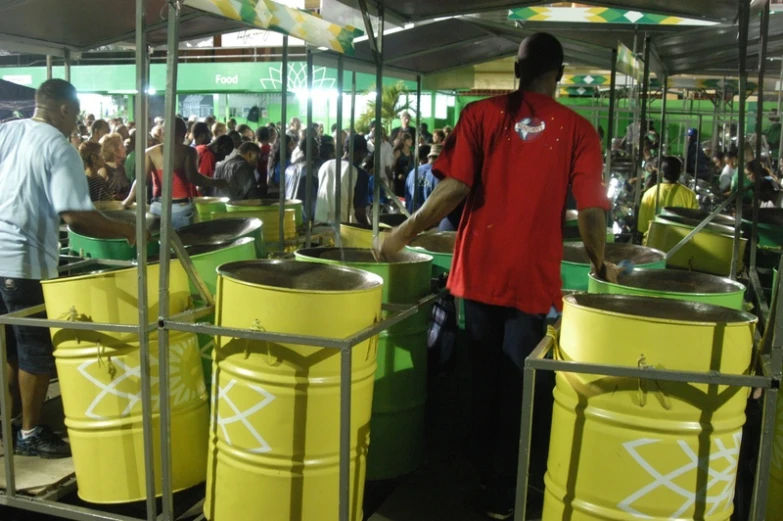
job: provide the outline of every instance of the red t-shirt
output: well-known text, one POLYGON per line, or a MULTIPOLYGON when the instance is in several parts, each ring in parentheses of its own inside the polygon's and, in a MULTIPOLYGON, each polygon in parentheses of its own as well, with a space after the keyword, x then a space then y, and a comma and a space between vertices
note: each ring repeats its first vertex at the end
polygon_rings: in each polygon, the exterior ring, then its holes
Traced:
MULTIPOLYGON (((187 179, 184 170, 180 169, 175 169, 172 185, 172 199, 177 200, 197 197, 198 193, 195 185, 191 184, 187 179)), ((163 169, 156 169, 152 174, 153 197, 158 198, 162 196, 163 169)))
POLYGON ((195 147, 198 154, 198 172, 207 177, 213 178, 215 171, 217 162, 217 158, 213 151, 209 147, 208 145, 199 145, 195 147))
POLYGON ((562 304, 560 265, 562 258, 562 233, 567 192, 570 184, 579 209, 595 207, 609 209, 609 202, 602 181, 603 162, 600 138, 588 121, 549 97, 531 92, 515 93, 472 103, 463 110, 459 121, 433 168, 433 174, 440 178, 447 176, 471 186, 457 235, 453 265, 448 287, 456 296, 492 305, 516 308, 529 314, 547 314, 553 304, 560 310, 562 304))

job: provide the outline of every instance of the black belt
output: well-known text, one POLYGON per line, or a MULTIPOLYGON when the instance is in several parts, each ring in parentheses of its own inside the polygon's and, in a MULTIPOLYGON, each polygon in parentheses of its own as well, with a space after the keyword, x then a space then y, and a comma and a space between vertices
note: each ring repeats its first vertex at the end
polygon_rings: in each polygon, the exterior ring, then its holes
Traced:
MULTIPOLYGON (((183 198, 181 199, 172 199, 172 204, 184 204, 191 203, 193 199, 189 198, 183 198)), ((157 202, 159 203, 163 201, 160 199, 162 198, 158 197, 153 199, 153 202, 157 202)))

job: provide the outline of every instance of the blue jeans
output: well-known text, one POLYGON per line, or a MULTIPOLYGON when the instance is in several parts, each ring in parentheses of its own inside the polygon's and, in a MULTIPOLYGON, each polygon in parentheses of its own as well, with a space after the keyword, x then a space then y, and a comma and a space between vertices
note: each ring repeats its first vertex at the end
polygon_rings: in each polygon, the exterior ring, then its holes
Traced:
MULTIPOLYGON (((177 230, 190 225, 194 223, 195 209, 192 202, 188 202, 186 203, 172 203, 171 223, 174 229, 177 230)), ((153 202, 150 207, 150 212, 156 216, 160 216, 162 211, 162 206, 160 202, 153 202)))
MULTIPOLYGON (((484 483, 490 487, 514 493, 518 461, 524 362, 545 335, 546 316, 526 314, 516 309, 489 305, 465 299, 466 330, 472 374, 471 419, 472 457, 484 483)), ((546 465, 553 400, 554 373, 540 370, 536 375, 535 410, 530 474, 531 485, 542 487, 546 465)))
MULTIPOLYGON (((27 373, 35 375, 44 375, 53 373, 55 368, 52 344, 48 328, 21 326, 6 326, 6 353, 9 361, 18 363, 19 368, 27 373)), ((44 303, 44 298, 40 281, 29 279, 21 279, 0 277, 0 314, 5 314, 40 305, 44 303)), ((46 318, 46 313, 34 315, 34 318, 46 318)))

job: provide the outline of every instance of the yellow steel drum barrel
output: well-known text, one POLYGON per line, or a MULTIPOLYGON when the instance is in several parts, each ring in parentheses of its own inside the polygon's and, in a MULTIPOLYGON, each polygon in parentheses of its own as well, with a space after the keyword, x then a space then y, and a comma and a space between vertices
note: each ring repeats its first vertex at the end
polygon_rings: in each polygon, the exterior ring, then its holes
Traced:
MULTIPOLYGON (((72 449, 79 496, 86 502, 107 504, 139 501, 146 497, 142 424, 140 352, 137 335, 62 329, 51 329, 52 337, 69 437, 72 449)), ((206 472, 206 448, 208 427, 208 404, 197 338, 195 334, 170 332, 169 342, 172 425, 172 468, 173 487, 176 492, 204 482, 206 472)), ((43 281, 43 288, 48 316, 68 320, 138 324, 137 271, 132 268, 43 281)), ((156 335, 151 335, 151 367, 156 477, 160 475, 158 349, 156 335)), ((172 262, 170 289, 171 297, 170 314, 186 310, 189 300, 188 280, 179 262, 172 262)), ((148 292, 151 319, 158 315, 157 291, 159 264, 148 266, 149 281, 148 292)))
MULTIPOLYGON (((340 227, 341 246, 345 248, 350 248, 369 249, 373 247, 373 231, 372 226, 363 225, 352 223, 342 223, 340 227)), ((381 234, 391 231, 391 227, 381 224, 380 229, 381 234)))
MULTIPOLYGON (((138 325, 138 281, 136 267, 89 273, 83 275, 42 281, 47 315, 50 319, 59 320, 138 325)), ((111 339, 122 341, 138 341, 135 334, 108 332, 96 333, 91 331, 61 330, 52 328, 51 333, 55 347, 79 347, 86 342, 95 344, 99 341, 105 343, 111 339)), ((178 261, 172 261, 170 266, 169 305, 169 314, 176 314, 189 308, 191 304, 188 278, 184 269, 178 261)), ((149 318, 154 319, 159 316, 159 281, 160 267, 158 263, 148 264, 147 297, 149 318)))
POLYGON ((193 203, 196 209, 196 222, 204 222, 212 219, 211 214, 215 212, 226 212, 226 205, 229 201, 229 198, 213 197, 198 197, 193 199, 193 203))
MULTIPOLYGON (((728 521, 733 511, 733 499, 748 389, 742 388, 558 372, 556 386, 543 521, 563 521, 703 519, 709 521, 728 521)), ((634 367, 747 375, 751 366, 752 343, 756 317, 746 313, 712 305, 646 297, 583 294, 566 297, 557 356, 563 360, 634 367)))
MULTIPOLYGON (((261 207, 265 207, 263 211, 271 211, 270 207, 275 209, 279 212, 280 203, 278 199, 268 199, 255 199, 231 201, 226 204, 225 211, 230 212, 241 212, 257 210, 261 207)), ((303 201, 294 199, 285 200, 284 207, 287 209, 291 209, 295 211, 296 228, 303 226, 303 201)))
MULTIPOLYGON (((256 207, 248 207, 246 211, 235 211, 223 213, 216 212, 212 214, 213 220, 228 218, 260 218, 263 222, 263 235, 264 241, 267 245, 279 243, 279 236, 280 220, 279 215, 280 211, 279 206, 260 206, 256 207)), ((297 237, 296 218, 296 210, 292 209, 284 209, 284 239, 286 242, 286 251, 295 251, 294 243, 297 237)), ((275 246, 268 246, 270 252, 278 250, 275 246)))
MULTIPOLYGON (((698 233, 669 259, 667 259, 667 266, 723 276, 729 276, 731 269, 734 237, 729 234, 733 231, 726 226, 715 224, 710 224, 702 231, 698 233)), ((693 230, 695 226, 673 222, 663 217, 658 217, 655 221, 651 222, 645 245, 668 253, 672 249, 693 230)), ((740 238, 740 270, 748 240, 744 238, 740 238)))
MULTIPOLYGON (((213 403, 210 434, 205 516, 212 521, 322 521, 338 519, 339 477, 339 418, 340 350, 217 337, 212 395, 213 403)), ((217 325, 292 334, 343 338, 372 325, 381 315, 382 279, 376 275, 345 267, 302 262, 259 260, 222 265, 219 270, 216 321, 217 325)), ((376 362, 377 337, 355 346, 352 353, 351 456, 351 520, 361 520, 369 429, 376 362)))

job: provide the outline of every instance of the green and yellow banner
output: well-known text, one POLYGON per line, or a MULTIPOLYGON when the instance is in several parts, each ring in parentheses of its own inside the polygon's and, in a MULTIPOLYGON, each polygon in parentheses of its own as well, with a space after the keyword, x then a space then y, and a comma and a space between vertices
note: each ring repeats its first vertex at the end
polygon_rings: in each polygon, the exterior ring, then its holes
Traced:
POLYGON ((644 70, 644 64, 642 60, 636 57, 631 49, 621 43, 618 43, 617 68, 618 71, 631 77, 640 82, 643 80, 644 70))
POLYGON ((247 24, 260 29, 275 31, 303 40, 313 45, 326 48, 350 56, 354 55, 353 40, 365 33, 351 26, 342 27, 327 21, 312 13, 286 6, 272 0, 185 0, 186 6, 247 24))
POLYGON ((662 15, 617 8, 591 7, 580 8, 576 7, 524 7, 511 9, 509 13, 509 20, 520 21, 545 22, 594 23, 605 24, 663 25, 698 26, 714 25, 715 22, 662 15))

